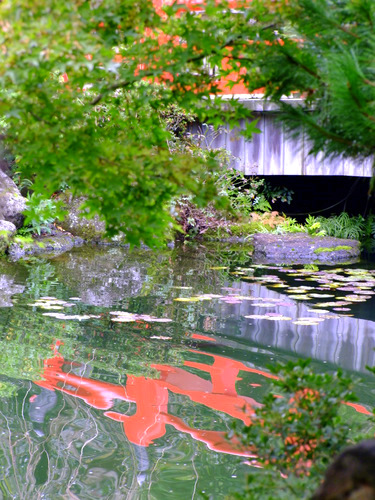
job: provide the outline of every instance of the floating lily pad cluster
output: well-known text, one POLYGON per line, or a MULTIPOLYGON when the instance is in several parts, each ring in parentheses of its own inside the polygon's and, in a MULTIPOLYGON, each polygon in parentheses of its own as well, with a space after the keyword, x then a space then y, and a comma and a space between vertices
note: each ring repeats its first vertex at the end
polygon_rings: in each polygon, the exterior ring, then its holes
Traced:
MULTIPOLYGON (((159 318, 144 314, 138 314, 122 311, 111 311, 110 314, 111 320, 115 322, 121 322, 126 323, 139 321, 161 323, 168 323, 173 321, 168 318, 159 318)), ((54 297, 42 297, 33 303, 29 304, 29 306, 38 307, 42 309, 55 310, 62 310, 66 307, 71 307, 75 306, 77 301, 82 299, 73 296, 70 300, 75 302, 70 302, 58 299, 54 297)), ((70 320, 78 320, 80 321, 94 318, 98 319, 103 317, 101 315, 85 314, 81 315, 77 314, 71 315, 60 312, 48 312, 42 314, 45 316, 53 317, 57 319, 70 320)))
MULTIPOLYGON (((69 308, 75 306, 76 302, 81 299, 77 297, 70 297, 70 302, 62 300, 52 297, 45 296, 38 299, 33 303, 27 305, 34 307, 38 307, 45 310, 64 310, 64 308, 69 308)), ((92 315, 66 314, 62 312, 47 312, 42 314, 45 316, 52 317, 57 319, 66 320, 76 320, 80 321, 89 319, 94 318, 102 318, 98 315, 92 315)))
POLYGON ((336 319, 342 316, 353 316, 349 314, 342 314, 350 312, 353 304, 364 302, 370 299, 375 293, 375 270, 371 270, 344 268, 339 268, 324 270, 293 269, 273 266, 258 266, 263 268, 274 269, 291 277, 296 281, 309 281, 316 282, 316 286, 308 286, 307 284, 292 286, 277 275, 247 276, 248 279, 271 288, 285 288, 284 292, 289 294, 294 301, 314 301, 308 312, 325 315, 320 318, 298 318, 294 323, 300 325, 311 324, 312 320, 316 324, 325 319, 336 319), (329 314, 331 310, 338 314, 329 314))
MULTIPOLYGON (((368 300, 375 294, 375 271, 362 269, 338 268, 328 270, 308 269, 294 269, 275 266, 255 265, 251 267, 238 267, 229 274, 237 276, 242 280, 246 280, 272 288, 279 289, 290 296, 291 301, 273 298, 264 298, 257 296, 247 296, 241 295, 241 289, 232 287, 222 288, 224 295, 208 294, 177 297, 173 299, 178 302, 197 302, 216 299, 227 304, 240 304, 248 300, 253 307, 266 309, 265 314, 252 314, 243 316, 248 319, 275 321, 289 321, 298 326, 308 326, 318 325, 326 319, 338 319, 344 316, 352 316, 350 307, 354 304, 368 300), (311 316, 293 318, 279 311, 275 312, 271 310, 282 306, 290 308, 296 305, 296 301, 311 301, 311 307, 307 311, 311 316), (255 270, 260 269, 275 270, 281 275, 269 274, 255 275, 255 270), (295 282, 301 281, 305 283, 300 285, 296 283, 292 285, 282 278, 282 274, 293 277, 295 282), (315 284, 308 285, 307 281, 314 281, 315 284)), ((218 266, 209 269, 220 270, 225 268, 218 266)), ((183 290, 188 290, 188 287, 174 287, 183 290)))
POLYGON ((126 323, 140 321, 148 322, 163 323, 168 323, 174 320, 167 318, 158 318, 153 316, 147 315, 137 314, 121 311, 111 311, 110 313, 112 321, 126 323))

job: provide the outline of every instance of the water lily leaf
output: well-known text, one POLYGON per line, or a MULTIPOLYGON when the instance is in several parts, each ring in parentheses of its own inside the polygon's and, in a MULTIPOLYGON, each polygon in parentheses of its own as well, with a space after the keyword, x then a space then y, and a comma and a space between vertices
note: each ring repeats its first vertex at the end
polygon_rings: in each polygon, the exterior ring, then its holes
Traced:
POLYGON ((363 302, 367 301, 370 297, 367 297, 355 295, 353 294, 354 295, 349 295, 342 298, 342 300, 350 302, 363 302))
POLYGON ((247 296, 237 296, 237 295, 233 297, 240 300, 254 301, 261 300, 263 299, 261 297, 247 296))
POLYGON ((41 304, 38 306, 42 309, 49 310, 60 310, 64 309, 64 307, 59 305, 55 305, 41 304))
POLYGON ((267 316, 266 315, 262 315, 254 314, 252 315, 248 315, 244 316, 244 318, 253 319, 267 319, 267 316))
POLYGON ((265 315, 268 317, 264 318, 271 321, 291 321, 292 319, 293 318, 281 315, 269 316, 271 315, 265 315))
POLYGON ((264 308, 276 307, 277 304, 269 302, 261 302, 259 303, 253 303, 252 305, 255 307, 266 307, 264 308))
POLYGON ((137 319, 142 320, 146 322, 150 322, 165 323, 173 322, 173 320, 168 318, 159 318, 147 315, 137 315, 137 319))
POLYGON ((93 318, 101 318, 101 316, 97 315, 67 315, 63 313, 43 313, 43 316, 48 316, 53 317, 57 319, 68 320, 79 320, 77 321, 87 320, 93 318))
POLYGON ((171 288, 177 289, 188 290, 193 288, 190 286, 172 286, 171 288))
POLYGON ((335 296, 336 295, 330 294, 325 294, 313 293, 309 293, 310 297, 317 298, 331 298, 335 296))
POLYGON ((59 305, 54 302, 50 302, 36 301, 35 303, 29 304, 28 305, 28 306, 33 307, 38 307, 42 309, 56 310, 60 310, 64 309, 62 305, 59 305))
POLYGON ((244 316, 244 318, 253 319, 263 319, 273 321, 290 321, 292 318, 281 315, 273 315, 269 314, 261 315, 253 314, 255 315, 248 315, 244 316))
POLYGON ((171 322, 174 320, 167 318, 159 318, 152 316, 148 315, 144 315, 126 312, 127 311, 110 311, 111 320, 117 322, 134 322, 139 320, 147 322, 158 322, 162 323, 171 322))
POLYGON ((310 326, 319 325, 319 322, 310 320, 297 320, 292 322, 293 324, 303 326, 310 326))
POLYGON ((324 318, 322 317, 299 317, 298 316, 297 321, 306 321, 311 322, 309 321, 319 322, 323 322, 324 320, 324 318))
POLYGON ((228 266, 214 266, 209 268, 211 270, 221 270, 228 269, 228 266))
POLYGON ((199 302, 197 301, 201 300, 196 297, 178 297, 173 299, 174 301, 187 302, 199 302))

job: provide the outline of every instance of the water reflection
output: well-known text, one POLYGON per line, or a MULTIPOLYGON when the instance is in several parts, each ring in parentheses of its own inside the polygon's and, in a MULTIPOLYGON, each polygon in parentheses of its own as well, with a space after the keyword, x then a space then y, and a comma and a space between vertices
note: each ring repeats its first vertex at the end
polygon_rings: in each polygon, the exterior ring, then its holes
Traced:
MULTIPOLYGON (((170 393, 184 395, 194 402, 239 419, 249 426, 255 408, 260 405, 252 397, 238 394, 235 385, 238 380, 240 371, 257 374, 270 379, 275 376, 261 370, 248 367, 240 362, 220 356, 201 352, 202 362, 186 360, 184 366, 210 375, 210 381, 183 368, 167 365, 151 365, 156 371, 156 378, 128 375, 124 385, 113 384, 87 377, 89 366, 67 361, 61 356, 57 355, 44 361, 42 380, 34 382, 42 388, 42 392, 30 402, 29 416, 32 422, 39 424, 43 422, 47 412, 53 408, 57 401, 52 395, 53 391, 57 390, 85 401, 90 406, 103 411, 105 416, 117 422, 121 422, 126 436, 134 445, 147 447, 166 434, 166 425, 170 425, 181 432, 187 433, 193 438, 206 444, 210 449, 220 452, 246 456, 252 455, 248 450, 242 450, 237 442, 226 438, 226 433, 207 429, 196 429, 189 426, 180 418, 172 414, 168 406, 170 393), (130 415, 108 410, 113 407, 115 399, 136 404, 136 411, 130 415)), ((39 426, 33 426, 40 435, 39 426)))
MULTIPOLYGON (((330 311, 324 321, 310 325, 292 323, 300 317, 318 317, 311 309, 315 299, 298 300, 272 285, 280 285, 285 272, 252 267, 247 253, 176 250, 158 254, 141 251, 131 254, 120 249, 87 251, 82 250, 50 260, 0 265, 0 281, 5 287, 0 293, 0 456, 0 472, 6 480, 0 481, 0 490, 5 498, 90 499, 94 498, 177 499, 197 498, 198 491, 205 490, 217 498, 240 487, 237 477, 245 477, 250 450, 241 449, 236 441, 225 439, 234 418, 249 424, 255 410, 268 390, 271 375, 266 367, 269 362, 289 359, 300 355, 314 357, 318 369, 333 369, 319 361, 329 362, 360 372, 367 364, 374 365, 375 323, 364 319, 365 313, 371 315, 372 300, 353 306, 353 317, 330 311), (133 313, 132 323, 114 322, 114 310, 133 313), (51 317, 47 306, 63 308, 56 317, 51 317), (154 317, 173 320, 167 323, 154 323, 154 317), (270 321, 281 316, 290 316, 290 321, 270 321), (195 295, 201 299, 189 301, 195 295)), ((357 412, 368 414, 374 399, 370 386, 363 378, 361 403, 351 405, 357 412)), ((290 276, 288 286, 302 285, 296 281, 305 277, 290 276)), ((365 283, 367 290, 372 286, 370 276, 365 283)))

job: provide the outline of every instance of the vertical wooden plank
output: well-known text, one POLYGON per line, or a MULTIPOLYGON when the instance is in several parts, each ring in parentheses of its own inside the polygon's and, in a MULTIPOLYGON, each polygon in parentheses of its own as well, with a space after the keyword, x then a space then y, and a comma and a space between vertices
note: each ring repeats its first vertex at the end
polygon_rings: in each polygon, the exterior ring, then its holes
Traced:
POLYGON ((283 175, 283 166, 281 163, 282 139, 282 127, 276 122, 274 114, 268 113, 265 117, 264 144, 263 173, 265 175, 283 175))

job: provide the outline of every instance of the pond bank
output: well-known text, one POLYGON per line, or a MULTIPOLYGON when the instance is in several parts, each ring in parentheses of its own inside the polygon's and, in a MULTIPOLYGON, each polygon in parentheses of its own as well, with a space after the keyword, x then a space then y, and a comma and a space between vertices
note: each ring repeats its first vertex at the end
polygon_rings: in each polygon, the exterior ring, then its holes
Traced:
MULTIPOLYGON (((246 238, 232 237, 220 241, 232 244, 236 243, 248 248, 248 252, 255 263, 312 264, 316 263, 325 264, 349 262, 356 262, 360 256, 360 241, 323 236, 312 236, 302 233, 286 234, 282 235, 257 233, 246 238)), ((92 242, 66 232, 55 231, 54 234, 34 237, 27 237, 13 236, 9 238, 7 247, 5 251, 13 261, 32 256, 54 256, 71 250, 75 247, 87 244, 128 247, 128 245, 118 242, 110 242, 103 240, 92 242)), ((172 242, 169 246, 173 246, 172 242)))

